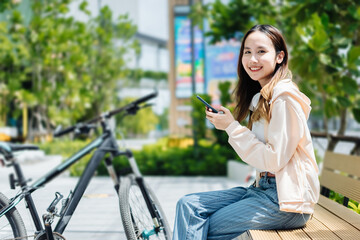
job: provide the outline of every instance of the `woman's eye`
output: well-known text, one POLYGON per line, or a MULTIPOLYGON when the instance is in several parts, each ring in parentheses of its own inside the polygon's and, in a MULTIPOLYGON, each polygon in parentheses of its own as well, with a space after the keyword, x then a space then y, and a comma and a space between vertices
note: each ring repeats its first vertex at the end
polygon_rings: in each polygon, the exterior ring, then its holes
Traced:
POLYGON ((258 53, 262 53, 261 54, 265 53, 265 50, 259 50, 258 53))
POLYGON ((252 52, 248 51, 245 51, 244 54, 250 54, 252 52))

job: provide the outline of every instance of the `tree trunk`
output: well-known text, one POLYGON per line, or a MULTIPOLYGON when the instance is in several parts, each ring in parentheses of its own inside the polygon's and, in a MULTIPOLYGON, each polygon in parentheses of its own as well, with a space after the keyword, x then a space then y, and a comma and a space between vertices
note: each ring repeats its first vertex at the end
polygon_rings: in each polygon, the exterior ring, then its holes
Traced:
POLYGON ((35 140, 34 139, 34 133, 33 129, 34 119, 34 113, 33 115, 34 110, 32 109, 31 108, 30 114, 28 128, 28 135, 27 139, 31 141, 35 140))
POLYGON ((42 106, 42 116, 46 126, 46 134, 49 135, 50 135, 52 131, 51 126, 50 120, 47 112, 47 108, 46 106, 42 106))

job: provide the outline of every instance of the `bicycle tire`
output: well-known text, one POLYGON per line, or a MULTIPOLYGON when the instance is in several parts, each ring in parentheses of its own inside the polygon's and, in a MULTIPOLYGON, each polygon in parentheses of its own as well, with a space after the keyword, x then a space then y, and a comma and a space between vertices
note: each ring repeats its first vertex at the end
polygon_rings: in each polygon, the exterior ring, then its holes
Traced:
MULTIPOLYGON (((15 207, 12 208, 12 209, 7 212, 4 216, 0 218, 0 240, 7 239, 25 240, 28 239, 26 229, 23 221, 19 213, 15 207)), ((9 204, 9 200, 4 194, 0 192, 0 209, 1 209, 9 204)))
POLYGON ((122 221, 126 236, 128 240, 147 239, 158 239, 171 240, 171 229, 169 225, 165 215, 158 200, 152 190, 145 184, 147 190, 158 217, 158 221, 162 229, 158 234, 152 235, 148 238, 142 235, 145 231, 149 231, 154 228, 154 224, 147 206, 142 194, 140 188, 135 180, 135 176, 131 174, 121 180, 119 192, 119 196, 120 210, 122 221))

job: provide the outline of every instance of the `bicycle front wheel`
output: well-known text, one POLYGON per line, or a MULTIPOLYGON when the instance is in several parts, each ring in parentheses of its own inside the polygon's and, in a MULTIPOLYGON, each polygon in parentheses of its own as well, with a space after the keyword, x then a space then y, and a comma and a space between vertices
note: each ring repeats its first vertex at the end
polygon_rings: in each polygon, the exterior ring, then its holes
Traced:
POLYGON ((155 210, 160 228, 155 228, 153 221, 139 186, 135 180, 135 175, 130 175, 121 180, 119 192, 120 204, 120 210, 124 229, 128 240, 147 239, 158 239, 171 240, 171 230, 159 202, 151 189, 145 184, 146 189, 150 197, 151 203, 155 210))
MULTIPOLYGON (((28 239, 27 236, 25 226, 21 217, 19 213, 15 207, 9 211, 2 217, 0 219, 0 240, 9 239, 21 239, 23 240, 28 239)), ((0 193, 0 210, 9 204, 9 200, 4 194, 0 193)))

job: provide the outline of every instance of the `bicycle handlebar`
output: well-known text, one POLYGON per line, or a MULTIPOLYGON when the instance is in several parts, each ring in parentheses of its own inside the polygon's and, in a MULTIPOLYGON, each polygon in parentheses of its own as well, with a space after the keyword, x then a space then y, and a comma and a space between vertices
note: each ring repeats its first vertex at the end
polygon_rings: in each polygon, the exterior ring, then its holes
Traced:
POLYGON ((69 127, 63 130, 61 130, 61 127, 57 132, 55 129, 55 132, 53 134, 54 137, 59 137, 68 133, 74 131, 75 127, 76 128, 75 126, 70 126, 72 127, 69 127))
MULTIPOLYGON (((125 110, 128 110, 136 106, 153 98, 157 96, 158 94, 157 90, 156 92, 150 94, 138 99, 127 105, 121 108, 116 109, 108 113, 110 115, 107 117, 110 117, 119 113, 125 110)), ((94 118, 97 120, 94 122, 98 121, 98 118, 94 118)))
MULTIPOLYGON (((112 117, 112 116, 124 111, 128 111, 135 108, 140 104, 149 100, 157 96, 158 92, 157 91, 150 94, 136 100, 130 103, 125 106, 111 111, 103 114, 90 120, 86 122, 85 121, 85 125, 97 122, 104 118, 108 118, 112 117)), ((81 123, 80 123, 73 126, 66 128, 62 130, 60 129, 55 131, 53 134, 54 137, 59 137, 73 131, 77 128, 79 124, 83 124, 81 123)))

